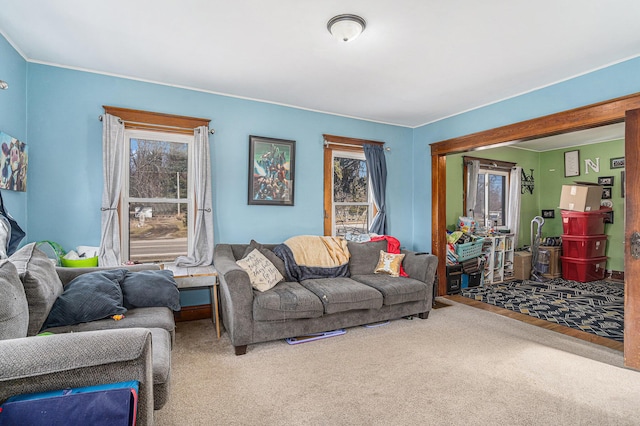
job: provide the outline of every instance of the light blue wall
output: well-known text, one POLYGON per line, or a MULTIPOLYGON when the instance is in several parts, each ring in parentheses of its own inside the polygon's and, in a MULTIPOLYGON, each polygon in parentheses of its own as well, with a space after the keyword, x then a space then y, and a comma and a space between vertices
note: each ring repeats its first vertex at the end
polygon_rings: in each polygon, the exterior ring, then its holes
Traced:
MULTIPOLYGON (((9 88, 5 90, 0 90, 0 130, 28 144, 27 135, 26 93, 27 83, 27 63, 1 35, 0 37, 0 80, 4 80, 9 84, 9 88)), ((6 209, 16 220, 24 230, 28 232, 27 213, 27 193, 7 190, 1 190, 6 209)), ((31 188, 29 179, 26 184, 31 188)))
POLYGON ((412 181, 411 159, 412 129, 363 121, 275 105, 37 64, 28 63, 28 133, 31 152, 29 210, 30 240, 54 240, 68 250, 78 245, 98 245, 100 241, 100 204, 102 187, 101 122, 97 120, 105 105, 209 118, 217 133, 211 138, 216 242, 248 242, 252 238, 264 243, 276 243, 296 234, 323 234, 323 133, 384 141, 391 150, 387 155, 389 231, 408 247, 412 247, 411 210, 411 191, 404 188, 412 181), (296 140, 295 207, 247 206, 248 174, 248 135, 254 135, 296 140))
POLYGON ((456 137, 566 110, 630 94, 640 92, 640 58, 635 58, 585 75, 484 107, 416 128, 413 135, 414 145, 414 223, 413 229, 414 249, 428 251, 431 247, 431 161, 429 144, 456 137))

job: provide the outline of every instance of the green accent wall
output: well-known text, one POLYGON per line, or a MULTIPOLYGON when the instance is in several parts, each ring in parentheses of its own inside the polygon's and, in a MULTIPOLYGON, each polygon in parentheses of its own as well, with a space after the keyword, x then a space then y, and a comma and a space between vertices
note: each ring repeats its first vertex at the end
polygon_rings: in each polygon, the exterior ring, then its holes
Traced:
POLYGON ((615 223, 605 225, 605 232, 608 236, 606 256, 608 256, 607 269, 617 271, 624 271, 624 199, 621 194, 623 169, 610 169, 610 158, 624 157, 624 140, 617 140, 578 147, 539 152, 535 152, 512 147, 503 147, 447 156, 447 228, 453 230, 459 216, 463 215, 463 195, 462 191, 463 175, 462 156, 467 155, 482 158, 514 162, 523 168, 528 176, 533 168, 535 188, 532 196, 528 191, 522 195, 519 247, 531 245, 531 220, 536 216, 540 216, 542 210, 555 210, 555 218, 547 218, 542 229, 543 237, 561 236, 563 232, 561 210, 558 208, 562 186, 580 181, 597 183, 599 177, 613 176, 612 199, 615 223), (580 154, 580 176, 564 178, 564 151, 578 150, 580 154), (592 164, 599 166, 599 172, 585 165, 585 160, 590 160, 592 164))
MULTIPOLYGON (((463 215, 463 193, 462 189, 463 179, 463 164, 462 157, 466 155, 481 158, 485 158, 516 163, 521 166, 527 175, 531 174, 532 168, 536 187, 539 177, 539 153, 512 147, 499 147, 470 153, 456 154, 447 156, 447 229, 454 230, 458 217, 463 215)), ((533 217, 540 214, 536 188, 532 195, 528 191, 521 195, 521 216, 518 247, 530 246, 530 222, 533 217)))
POLYGON ((597 183, 599 177, 613 176, 614 180, 612 188, 612 198, 614 217, 614 224, 605 224, 605 232, 608 236, 606 255, 609 257, 606 269, 618 271, 624 271, 624 199, 621 192, 622 182, 621 176, 622 168, 610 169, 610 158, 624 157, 624 140, 617 140, 572 148, 549 151, 540 153, 540 164, 541 176, 539 186, 545 190, 538 192, 540 209, 555 209, 555 219, 546 219, 543 228, 543 235, 548 236, 562 235, 563 231, 562 226, 561 212, 558 208, 562 185, 568 185, 577 182, 588 182, 597 183), (564 178, 564 152, 578 150, 580 154, 580 176, 564 178), (594 164, 599 165, 599 172, 585 165, 585 160, 589 160, 594 164))

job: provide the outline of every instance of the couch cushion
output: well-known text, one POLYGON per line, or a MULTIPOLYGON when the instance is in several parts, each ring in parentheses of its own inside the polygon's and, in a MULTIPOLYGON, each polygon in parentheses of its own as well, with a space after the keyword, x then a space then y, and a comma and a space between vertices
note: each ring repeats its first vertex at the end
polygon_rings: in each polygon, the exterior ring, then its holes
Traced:
POLYGON ((26 295, 16 267, 9 260, 2 260, 0 263, 0 340, 26 337, 29 324, 29 312, 26 295))
POLYGON ((421 281, 406 277, 393 277, 389 275, 379 274, 364 274, 350 277, 354 280, 372 287, 384 295, 384 305, 393 305, 408 302, 423 300, 427 299, 427 293, 428 289, 426 284, 421 281))
POLYGON ((383 299, 382 294, 370 286, 361 283, 345 277, 336 277, 332 278, 328 278, 304 280, 299 283, 319 297, 323 305, 325 314, 330 314, 334 313, 360 309, 379 309, 383 303, 383 299))
POLYGON ((29 307, 29 323, 28 336, 37 335, 49 314, 55 301, 63 292, 63 286, 60 280, 53 264, 46 254, 37 248, 35 243, 31 243, 26 245, 10 256, 9 260, 15 265, 22 281, 29 307))
POLYGON ((136 308, 127 311, 123 319, 116 321, 110 318, 72 325, 47 328, 42 330, 58 334, 63 333, 89 331, 120 328, 163 328, 173 335, 175 328, 174 316, 171 310, 165 307, 149 307, 147 308, 136 308))
POLYGON ((296 282, 281 282, 274 287, 264 292, 254 291, 253 312, 253 316, 254 320, 265 321, 322 317, 324 310, 320 298, 296 282))
POLYGON ((63 293, 55 302, 43 328, 71 325, 103 319, 118 314, 124 314, 128 310, 122 305, 123 297, 120 283, 124 278, 127 270, 121 269, 115 269, 83 274, 71 281, 66 287, 63 293))
POLYGON ((349 265, 350 275, 373 274, 379 259, 381 250, 386 251, 387 249, 387 240, 381 240, 381 241, 361 243, 353 242, 349 241, 347 244, 351 257, 350 258, 349 265))
POLYGON ((180 301, 180 294, 172 271, 168 270, 146 270, 144 271, 127 271, 125 276, 121 283, 124 307, 128 309, 143 307, 165 306, 175 311, 181 310, 180 301))

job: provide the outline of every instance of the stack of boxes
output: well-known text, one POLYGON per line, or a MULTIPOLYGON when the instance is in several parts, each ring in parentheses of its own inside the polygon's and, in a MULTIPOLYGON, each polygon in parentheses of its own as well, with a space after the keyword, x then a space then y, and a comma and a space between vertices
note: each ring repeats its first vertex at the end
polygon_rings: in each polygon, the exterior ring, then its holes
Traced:
POLYGON ((607 237, 604 233, 604 220, 611 209, 599 207, 602 191, 602 187, 598 185, 563 185, 560 207, 562 216, 563 232, 562 238, 563 256, 561 256, 562 266, 562 275, 564 279, 585 282, 601 280, 605 277, 607 258, 605 254, 606 250, 607 237))

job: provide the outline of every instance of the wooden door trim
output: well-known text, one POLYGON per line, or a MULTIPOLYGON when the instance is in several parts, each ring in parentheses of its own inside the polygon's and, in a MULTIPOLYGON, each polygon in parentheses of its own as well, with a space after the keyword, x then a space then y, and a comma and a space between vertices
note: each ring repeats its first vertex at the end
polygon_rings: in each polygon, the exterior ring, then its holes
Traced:
MULTIPOLYGON (((640 260, 633 258, 627 242, 631 241, 631 237, 634 232, 640 232, 640 215, 638 211, 640 200, 636 195, 635 185, 626 185, 625 206, 625 281, 624 306, 624 345, 625 365, 640 370, 640 290, 637 285, 631 283, 632 277, 640 275, 640 260)), ((637 182, 640 178, 640 153, 638 149, 640 138, 640 108, 626 112, 625 127, 625 182, 637 182)))
MULTIPOLYGON (((537 138, 587 129, 625 121, 627 111, 640 109, 640 93, 634 94, 569 110, 504 126, 430 144, 432 160, 432 251, 440 260, 438 268, 438 295, 446 295, 446 155, 450 154, 470 151, 479 148, 508 142, 513 144, 537 138)), ((625 365, 634 368, 640 368, 640 341, 632 347, 627 346, 627 333, 625 333, 625 365), (639 365, 631 364, 632 360, 637 360, 639 365)), ((635 299, 625 297, 625 324, 640 324, 640 309, 635 309, 637 304, 635 299), (634 306, 628 306, 632 301, 634 306)), ((627 207, 636 201, 633 186, 627 185, 628 191, 625 200, 627 207)), ((632 134, 640 139, 640 132, 636 129, 632 134)), ((630 288, 625 279, 625 295, 630 288)), ((640 141, 635 141, 634 149, 638 149, 640 141)), ((628 252, 627 241, 625 233, 625 252, 628 252)), ((629 138, 631 132, 627 132, 625 137, 629 138)), ((634 182, 629 175, 628 182, 634 182)), ((633 143, 627 139, 626 144, 633 143)))

